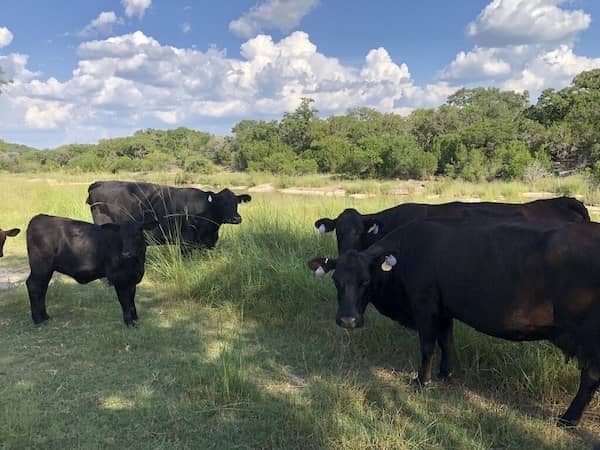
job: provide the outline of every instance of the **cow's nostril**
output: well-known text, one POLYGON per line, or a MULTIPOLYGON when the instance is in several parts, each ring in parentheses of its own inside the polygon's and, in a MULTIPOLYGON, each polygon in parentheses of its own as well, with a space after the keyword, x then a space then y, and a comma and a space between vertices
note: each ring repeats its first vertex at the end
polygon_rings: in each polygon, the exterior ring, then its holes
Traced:
POLYGON ((341 327, 348 328, 356 328, 358 321, 355 317, 341 317, 338 322, 341 327))

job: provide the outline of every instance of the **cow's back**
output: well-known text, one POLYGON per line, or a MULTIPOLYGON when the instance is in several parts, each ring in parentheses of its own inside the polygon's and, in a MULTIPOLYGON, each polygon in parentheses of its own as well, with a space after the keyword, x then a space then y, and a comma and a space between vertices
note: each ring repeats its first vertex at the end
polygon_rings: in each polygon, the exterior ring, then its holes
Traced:
POLYGON ((164 216, 167 212, 169 204, 169 195, 164 187, 150 183, 138 182, 106 181, 92 183, 88 189, 88 197, 86 203, 90 205, 95 224, 114 223, 129 221, 142 221, 149 215, 164 216))

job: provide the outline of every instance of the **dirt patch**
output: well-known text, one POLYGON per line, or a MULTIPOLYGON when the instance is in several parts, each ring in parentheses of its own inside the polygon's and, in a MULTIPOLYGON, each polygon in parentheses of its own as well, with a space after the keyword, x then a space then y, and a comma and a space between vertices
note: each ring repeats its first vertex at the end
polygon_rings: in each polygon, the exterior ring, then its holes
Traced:
POLYGON ((425 182, 417 180, 407 180, 400 183, 391 189, 387 193, 388 195, 405 196, 416 194, 420 194, 424 191, 425 187, 425 182))
POLYGON ((552 192, 544 191, 541 191, 537 192, 525 192, 521 194, 523 197, 528 198, 538 199, 539 198, 551 198, 556 196, 556 194, 552 192))
POLYGON ((342 197, 346 195, 346 191, 336 186, 329 186, 325 187, 314 188, 300 187, 295 187, 280 189, 278 191, 284 194, 306 195, 310 195, 329 196, 342 197))
POLYGON ((29 271, 23 271, 0 268, 0 290, 12 288, 23 284, 29 275, 29 271))
POLYGON ((274 191, 274 187, 273 187, 272 183, 266 183, 264 184, 260 184, 252 187, 248 189, 248 192, 259 192, 257 193, 264 192, 269 192, 274 191))
POLYGON ((355 193, 357 194, 352 194, 348 196, 355 199, 364 199, 376 197, 376 194, 369 194, 355 193))

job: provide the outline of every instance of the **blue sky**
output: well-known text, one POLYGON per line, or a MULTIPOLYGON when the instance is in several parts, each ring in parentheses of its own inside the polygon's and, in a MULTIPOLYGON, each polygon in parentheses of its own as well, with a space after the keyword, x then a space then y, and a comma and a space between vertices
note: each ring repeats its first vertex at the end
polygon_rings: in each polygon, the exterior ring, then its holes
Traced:
POLYGON ((600 15, 600 2, 593 0, 477 0, 465 2, 377 0, 351 2, 336 0, 274 0, 205 2, 156 0, 52 1, 52 8, 41 9, 39 0, 4 1, 0 12, 0 66, 13 81, 0 96, 0 139, 44 148, 72 142, 95 142, 102 138, 129 134, 142 127, 170 128, 182 125, 221 134, 228 133, 232 125, 243 118, 274 118, 295 107, 303 96, 313 97, 323 116, 362 105, 405 114, 418 107, 435 107, 459 87, 480 85, 530 91, 533 102, 544 87, 565 87, 576 73, 600 66, 600 27, 594 22, 600 15))

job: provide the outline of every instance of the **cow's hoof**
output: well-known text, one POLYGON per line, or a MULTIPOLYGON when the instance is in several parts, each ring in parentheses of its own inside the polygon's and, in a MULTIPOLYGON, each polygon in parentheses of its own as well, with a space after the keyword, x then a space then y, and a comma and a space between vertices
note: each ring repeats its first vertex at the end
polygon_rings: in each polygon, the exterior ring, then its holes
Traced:
POLYGON ((431 380, 422 381, 418 376, 411 381, 410 385, 413 389, 418 390, 424 389, 425 388, 430 385, 431 385, 431 380))
POLYGON ((137 329, 138 327, 138 323, 135 321, 129 321, 131 322, 126 322, 126 326, 129 328, 137 329))
POLYGON ((51 318, 47 315, 47 313, 45 317, 35 318, 34 317, 33 321, 36 326, 41 326, 45 324, 51 318))
POLYGON ((437 376, 437 380, 441 382, 447 382, 451 381, 452 377, 452 373, 450 372, 439 372, 437 376))
POLYGON ((577 426, 579 421, 568 419, 563 416, 559 418, 557 422, 557 426, 563 428, 573 428, 577 426))

